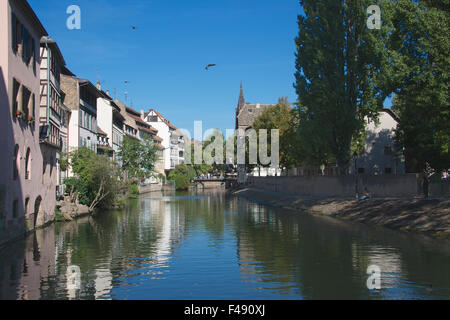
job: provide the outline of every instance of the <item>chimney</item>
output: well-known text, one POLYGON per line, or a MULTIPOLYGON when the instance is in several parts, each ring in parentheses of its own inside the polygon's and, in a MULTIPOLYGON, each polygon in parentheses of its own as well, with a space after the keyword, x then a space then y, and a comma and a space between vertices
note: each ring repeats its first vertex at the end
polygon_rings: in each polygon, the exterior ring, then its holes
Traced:
POLYGON ((106 93, 109 97, 110 95, 110 91, 108 90, 107 89, 106 93))
POLYGON ((101 90, 101 85, 100 81, 97 81, 96 84, 97 89, 100 90, 101 90))
POLYGON ((256 108, 259 109, 260 107, 260 103, 256 103, 256 108))
POLYGON ((141 114, 141 119, 144 120, 145 118, 145 114, 143 109, 142 108, 140 112, 141 114))

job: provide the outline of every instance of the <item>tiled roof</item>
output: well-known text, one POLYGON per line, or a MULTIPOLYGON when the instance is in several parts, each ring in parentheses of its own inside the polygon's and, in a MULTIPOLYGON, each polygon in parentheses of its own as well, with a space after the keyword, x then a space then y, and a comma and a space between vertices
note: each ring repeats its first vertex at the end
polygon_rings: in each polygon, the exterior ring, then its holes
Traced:
POLYGON ((106 138, 107 134, 107 133, 104 132, 101 128, 97 126, 98 135, 103 136, 105 136, 106 138))
POLYGON ((134 114, 129 112, 128 110, 132 110, 127 107, 128 116, 130 116, 132 118, 138 123, 142 125, 148 126, 148 124, 138 116, 134 115, 134 114))
POLYGON ((148 113, 146 115, 147 117, 149 113, 152 112, 156 113, 160 119, 164 122, 171 128, 174 130, 177 130, 177 128, 159 112, 154 109, 150 109, 148 113))
POLYGON ((151 128, 138 127, 139 130, 146 132, 152 135, 154 135, 158 132, 155 132, 155 129, 151 128))

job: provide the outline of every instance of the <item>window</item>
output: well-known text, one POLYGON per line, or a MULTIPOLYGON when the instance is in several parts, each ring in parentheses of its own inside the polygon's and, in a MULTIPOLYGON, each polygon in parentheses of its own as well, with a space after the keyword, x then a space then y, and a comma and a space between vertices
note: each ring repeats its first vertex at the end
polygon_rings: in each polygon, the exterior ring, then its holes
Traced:
POLYGON ((13 88, 12 107, 12 113, 13 117, 15 117, 18 110, 18 102, 20 87, 20 83, 15 79, 13 79, 13 88))
POLYGON ((156 116, 149 116, 148 119, 149 122, 157 122, 158 121, 158 117, 156 116))
POLYGON ((12 49, 15 55, 16 54, 18 53, 21 54, 22 34, 21 35, 22 30, 20 21, 17 18, 13 12, 11 21, 12 25, 11 31, 12 29, 12 49))
POLYGON ((358 168, 358 174, 364 174, 365 172, 365 168, 358 168))
POLYGON ((46 157, 47 156, 43 155, 43 164, 42 183, 45 184, 46 168, 47 164, 46 163, 46 157))
POLYGON ((30 199, 29 197, 25 199, 25 205, 24 210, 25 216, 29 215, 29 209, 30 199))
POLYGON ((34 41, 31 35, 26 28, 22 25, 21 24, 22 32, 22 59, 28 67, 32 57, 34 56, 33 47, 34 47, 33 43, 34 41))
POLYGON ((17 180, 19 173, 19 167, 18 163, 19 157, 19 145, 15 145, 15 147, 13 159, 13 180, 17 180))
POLYGON ((29 111, 29 107, 30 101, 31 93, 26 87, 22 86, 22 103, 21 108, 24 114, 25 120, 27 120, 30 115, 29 111))
POLYGON ((392 174, 392 168, 386 167, 385 170, 385 174, 392 174))
POLYGON ((385 146, 384 150, 384 154, 387 155, 392 155, 392 147, 390 146, 385 146))
POLYGON ((54 161, 52 156, 50 159, 50 180, 52 179, 53 167, 53 163, 54 161))
POLYGON ((28 148, 26 154, 25 171, 25 178, 26 180, 30 180, 31 178, 31 174, 30 169, 31 171, 31 152, 30 148, 28 148))
POLYGON ((32 94, 31 112, 32 112, 31 115, 33 118, 35 115, 35 94, 32 94))
POLYGON ((3 219, 5 216, 5 211, 6 193, 6 186, 4 185, 0 185, 0 219, 3 219))
POLYGON ((13 202, 13 209, 12 207, 13 218, 17 218, 18 214, 19 206, 19 202, 16 198, 13 202))

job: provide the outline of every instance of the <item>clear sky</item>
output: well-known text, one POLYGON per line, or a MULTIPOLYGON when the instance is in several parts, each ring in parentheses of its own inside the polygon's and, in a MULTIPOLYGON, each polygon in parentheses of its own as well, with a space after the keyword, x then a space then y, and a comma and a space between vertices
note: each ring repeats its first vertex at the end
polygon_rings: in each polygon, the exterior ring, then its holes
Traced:
POLYGON ((124 91, 128 92, 127 104, 137 110, 155 108, 177 126, 192 131, 194 120, 202 120, 204 130, 208 128, 234 129, 234 114, 238 99, 240 82, 243 82, 246 101, 253 103, 276 103, 279 97, 286 96, 294 103, 297 96, 293 87, 295 67, 295 38, 298 32, 297 17, 302 11, 298 0, 130 0, 28 0, 52 38, 58 42, 70 70, 80 77, 88 79, 95 84, 97 80, 102 80, 102 89, 109 89, 112 96, 125 101, 124 91), (81 30, 70 30, 66 27, 67 7, 74 4, 81 8, 81 30), (210 62, 218 65, 209 71, 204 70, 210 62))

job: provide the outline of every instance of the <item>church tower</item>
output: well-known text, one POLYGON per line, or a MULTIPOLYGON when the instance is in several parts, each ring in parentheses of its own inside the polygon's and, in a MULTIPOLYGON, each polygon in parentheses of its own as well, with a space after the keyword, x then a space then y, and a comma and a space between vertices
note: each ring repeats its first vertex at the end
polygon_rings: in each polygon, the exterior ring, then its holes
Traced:
POLYGON ((240 94, 237 107, 236 110, 236 131, 239 127, 239 122, 238 117, 240 112, 243 108, 245 104, 245 100, 244 98, 242 82, 241 81, 240 90, 240 94))

